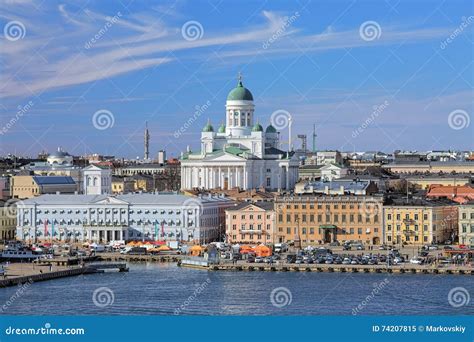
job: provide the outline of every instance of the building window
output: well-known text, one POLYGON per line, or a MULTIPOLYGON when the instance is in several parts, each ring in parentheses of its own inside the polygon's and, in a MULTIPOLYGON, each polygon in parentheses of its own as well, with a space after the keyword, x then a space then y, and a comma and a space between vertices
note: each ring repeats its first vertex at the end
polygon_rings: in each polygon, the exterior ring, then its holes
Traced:
POLYGON ((271 178, 269 177, 267 177, 266 183, 267 187, 271 187, 271 178))

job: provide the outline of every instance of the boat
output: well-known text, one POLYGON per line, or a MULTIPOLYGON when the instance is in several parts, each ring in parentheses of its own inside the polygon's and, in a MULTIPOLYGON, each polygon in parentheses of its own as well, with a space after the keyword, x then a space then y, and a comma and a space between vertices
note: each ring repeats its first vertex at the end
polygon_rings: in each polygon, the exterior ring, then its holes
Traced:
POLYGON ((0 257, 1 261, 13 261, 11 262, 20 261, 30 261, 42 258, 47 258, 51 256, 42 252, 44 251, 39 248, 32 249, 32 248, 25 246, 20 242, 14 242, 8 244, 5 249, 1 252, 0 257))

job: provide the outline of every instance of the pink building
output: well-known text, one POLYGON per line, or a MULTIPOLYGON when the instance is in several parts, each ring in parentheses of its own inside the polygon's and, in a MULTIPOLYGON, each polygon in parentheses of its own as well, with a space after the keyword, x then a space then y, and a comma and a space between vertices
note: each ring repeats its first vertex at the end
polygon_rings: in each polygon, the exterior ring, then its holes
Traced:
POLYGON ((274 244, 275 220, 274 202, 258 202, 254 203, 244 202, 226 210, 226 234, 228 242, 233 243, 256 245, 259 244, 274 244))

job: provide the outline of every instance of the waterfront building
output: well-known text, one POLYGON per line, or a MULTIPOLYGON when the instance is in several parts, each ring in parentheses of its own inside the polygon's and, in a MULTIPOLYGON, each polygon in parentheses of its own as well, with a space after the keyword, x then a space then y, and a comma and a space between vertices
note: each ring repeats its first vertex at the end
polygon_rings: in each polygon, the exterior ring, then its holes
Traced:
POLYGON ((337 195, 370 195, 378 191, 376 184, 374 182, 348 179, 343 180, 339 179, 331 182, 324 181, 308 182, 300 182, 295 185, 295 194, 314 194, 337 195))
POLYGON ((95 195, 112 194, 112 171, 107 167, 96 165, 90 165, 82 170, 83 176, 84 191, 82 192, 86 195, 95 195))
POLYGON ((162 164, 158 163, 143 163, 141 164, 136 164, 119 167, 114 170, 115 175, 123 176, 144 175, 150 175, 164 173, 166 170, 166 166, 162 164))
POLYGON ((298 246, 316 245, 322 243, 353 241, 358 241, 368 245, 380 244, 382 235, 382 219, 383 197, 379 196, 327 196, 323 195, 315 196, 301 195, 303 196, 277 197, 275 202, 276 220, 275 243, 293 242, 298 246))
POLYGON ((8 201, 0 200, 0 240, 12 240, 15 238, 16 222, 16 203, 11 200, 8 201))
POLYGON ((259 122, 254 122, 254 103, 252 93, 244 86, 240 78, 237 87, 231 90, 227 98, 226 107, 225 122, 215 131, 213 126, 209 121, 201 133, 201 150, 196 153, 189 151, 181 156, 181 189, 191 189, 196 188, 211 189, 220 188, 225 190, 238 187, 245 190, 258 188, 262 186, 268 190, 292 189, 298 178, 298 169, 299 161, 293 152, 287 152, 280 149, 280 140, 279 133, 270 123, 265 130, 259 122))
POLYGON ((459 243, 464 244, 474 249, 474 201, 471 202, 463 204, 458 207, 459 213, 458 219, 459 229, 459 243))
POLYGON ((395 198, 385 205, 383 209, 384 213, 384 218, 383 222, 384 228, 384 243, 389 244, 411 244, 415 245, 436 244, 443 243, 448 240, 453 241, 458 233, 458 207, 451 202, 444 201, 426 200, 421 198, 417 199, 395 198))
POLYGON ((72 177, 64 176, 42 176, 20 175, 11 177, 11 193, 13 198, 19 198, 21 199, 30 198, 44 194, 61 193, 73 193, 77 192, 77 186, 72 177))
POLYGON ((274 202, 255 202, 253 203, 243 202, 235 206, 231 207, 226 210, 226 235, 228 243, 249 244, 253 245, 260 244, 274 244, 274 238, 275 217, 274 202))
POLYGON ((223 239, 225 230, 225 209, 232 206, 234 202, 226 198, 213 196, 201 197, 192 197, 174 194, 127 194, 123 195, 44 195, 23 201, 22 206, 18 208, 17 219, 17 239, 30 242, 41 240, 55 240, 77 242, 90 241, 105 243, 112 240, 153 240, 182 241, 204 243, 223 239))

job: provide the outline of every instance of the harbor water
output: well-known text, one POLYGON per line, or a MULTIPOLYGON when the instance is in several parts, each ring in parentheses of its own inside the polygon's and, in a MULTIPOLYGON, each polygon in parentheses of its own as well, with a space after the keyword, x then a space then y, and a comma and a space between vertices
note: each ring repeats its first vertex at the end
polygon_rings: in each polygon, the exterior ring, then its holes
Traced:
POLYGON ((472 276, 452 275, 336 273, 294 272, 252 272, 208 271, 177 267, 173 264, 141 263, 129 263, 130 272, 123 273, 111 272, 85 275, 35 283, 23 288, 13 287, 0 289, 1 314, 8 315, 242 315, 474 315, 474 301, 468 297, 474 295, 474 282, 472 276))

